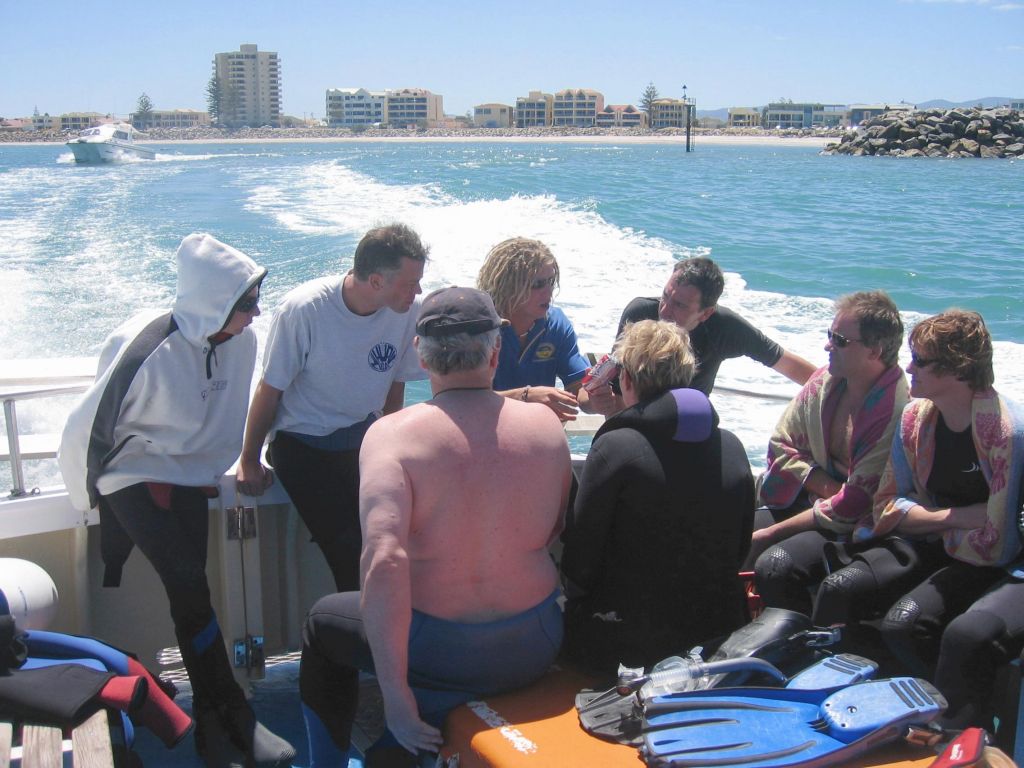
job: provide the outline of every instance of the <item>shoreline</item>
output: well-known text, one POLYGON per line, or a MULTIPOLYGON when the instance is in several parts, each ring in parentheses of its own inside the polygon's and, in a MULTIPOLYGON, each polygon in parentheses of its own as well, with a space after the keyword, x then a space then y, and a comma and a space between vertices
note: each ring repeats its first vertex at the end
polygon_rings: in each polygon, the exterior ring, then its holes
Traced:
MULTIPOLYGON (((354 143, 572 143, 585 144, 644 144, 685 145, 685 136, 626 135, 486 136, 461 135, 431 136, 414 134, 398 136, 283 136, 151 139, 137 141, 142 145, 193 145, 228 144, 245 145, 275 143, 349 144, 354 143)), ((696 135, 692 137, 692 146, 723 145, 746 146, 794 146, 823 148, 827 144, 837 142, 838 138, 829 136, 720 135, 696 135)), ((0 141, 0 146, 35 146, 39 145, 64 146, 65 138, 54 140, 20 141, 0 141)))

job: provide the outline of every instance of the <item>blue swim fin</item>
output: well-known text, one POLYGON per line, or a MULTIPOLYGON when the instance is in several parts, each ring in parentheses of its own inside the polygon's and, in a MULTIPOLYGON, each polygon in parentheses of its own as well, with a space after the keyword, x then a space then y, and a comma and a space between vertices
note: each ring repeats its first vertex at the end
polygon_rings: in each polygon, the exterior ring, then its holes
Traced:
POLYGON ((682 768, 690 766, 742 766, 746 768, 815 768, 834 765, 902 736, 909 725, 925 725, 945 711, 946 701, 930 683, 910 677, 857 683, 836 691, 793 688, 754 688, 712 689, 658 697, 645 703, 643 756, 648 765, 657 768, 682 768))

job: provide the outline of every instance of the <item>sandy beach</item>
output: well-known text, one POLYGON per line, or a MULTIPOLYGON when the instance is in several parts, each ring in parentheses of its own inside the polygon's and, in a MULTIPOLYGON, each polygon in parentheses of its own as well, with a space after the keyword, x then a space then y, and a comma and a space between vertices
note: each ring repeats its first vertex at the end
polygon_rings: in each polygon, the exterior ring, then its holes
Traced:
MULTIPOLYGON (((182 145, 201 144, 264 144, 270 142, 305 143, 372 143, 395 142, 440 143, 578 143, 605 144, 660 144, 685 145, 686 140, 684 135, 620 135, 616 134, 546 135, 517 136, 513 135, 481 135, 469 133, 446 135, 427 135, 415 133, 393 135, 314 136, 310 135, 295 136, 277 135, 177 138, 154 138, 139 141, 140 144, 182 145)), ((831 136, 732 134, 699 134, 692 137, 692 147, 715 145, 766 145, 820 148, 839 139, 831 136)), ((26 146, 44 144, 61 145, 63 139, 47 141, 0 141, 0 146, 26 146)))

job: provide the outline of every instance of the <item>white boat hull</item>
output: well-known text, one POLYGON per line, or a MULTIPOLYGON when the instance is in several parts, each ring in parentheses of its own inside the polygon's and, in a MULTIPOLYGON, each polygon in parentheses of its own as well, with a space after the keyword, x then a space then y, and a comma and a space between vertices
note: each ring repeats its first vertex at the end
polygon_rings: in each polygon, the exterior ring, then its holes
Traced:
POLYGON ((90 142, 77 140, 67 141, 67 146, 73 154, 76 162, 90 164, 106 163, 137 159, 155 159, 155 151, 137 145, 111 140, 99 142, 90 142))

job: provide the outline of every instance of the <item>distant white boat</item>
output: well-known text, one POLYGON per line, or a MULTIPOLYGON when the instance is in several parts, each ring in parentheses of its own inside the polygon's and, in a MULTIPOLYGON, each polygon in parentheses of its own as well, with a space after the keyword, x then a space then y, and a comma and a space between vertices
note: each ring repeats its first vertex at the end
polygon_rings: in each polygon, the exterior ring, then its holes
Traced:
POLYGON ((66 145, 72 152, 77 163, 100 163, 121 161, 127 159, 155 159, 155 152, 135 143, 135 137, 139 132, 127 123, 110 123, 82 130, 77 137, 67 142, 66 145))

